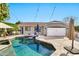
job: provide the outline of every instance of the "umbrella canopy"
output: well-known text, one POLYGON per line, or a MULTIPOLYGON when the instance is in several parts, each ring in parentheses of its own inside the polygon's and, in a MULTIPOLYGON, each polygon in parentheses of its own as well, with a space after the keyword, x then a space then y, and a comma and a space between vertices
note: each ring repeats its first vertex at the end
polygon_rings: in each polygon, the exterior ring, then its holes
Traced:
POLYGON ((0 22, 0 28, 14 28, 12 27, 0 22))
POLYGON ((75 38, 75 32, 74 23, 74 19, 71 18, 70 20, 69 27, 69 38, 70 40, 74 40, 75 38))
POLYGON ((35 30, 36 32, 40 32, 40 28, 38 24, 37 25, 35 28, 35 30))
POLYGON ((70 29, 69 32, 69 39, 72 41, 71 46, 67 47, 64 47, 65 49, 69 51, 67 54, 70 52, 72 53, 73 54, 79 54, 79 49, 75 48, 74 46, 75 34, 74 21, 75 20, 71 18, 70 20, 69 29, 70 29))

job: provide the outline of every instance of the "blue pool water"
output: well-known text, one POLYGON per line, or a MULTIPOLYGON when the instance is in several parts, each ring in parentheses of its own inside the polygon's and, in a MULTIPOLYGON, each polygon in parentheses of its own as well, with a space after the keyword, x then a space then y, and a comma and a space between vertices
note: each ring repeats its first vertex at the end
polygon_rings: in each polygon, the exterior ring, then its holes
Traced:
POLYGON ((26 37, 18 37, 13 40, 12 41, 12 45, 14 49, 17 56, 48 56, 52 54, 55 50, 55 48, 51 45, 47 43, 39 41, 32 39, 30 39, 26 37))

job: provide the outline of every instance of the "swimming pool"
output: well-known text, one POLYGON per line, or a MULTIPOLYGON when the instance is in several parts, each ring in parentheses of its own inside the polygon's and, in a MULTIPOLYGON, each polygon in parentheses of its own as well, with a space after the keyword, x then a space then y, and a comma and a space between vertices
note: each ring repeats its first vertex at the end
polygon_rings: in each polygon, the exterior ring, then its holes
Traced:
POLYGON ((55 50, 55 47, 54 49, 53 45, 47 43, 37 40, 32 39, 27 37, 17 37, 13 40, 12 41, 12 45, 14 49, 17 56, 48 56, 52 54, 55 50))

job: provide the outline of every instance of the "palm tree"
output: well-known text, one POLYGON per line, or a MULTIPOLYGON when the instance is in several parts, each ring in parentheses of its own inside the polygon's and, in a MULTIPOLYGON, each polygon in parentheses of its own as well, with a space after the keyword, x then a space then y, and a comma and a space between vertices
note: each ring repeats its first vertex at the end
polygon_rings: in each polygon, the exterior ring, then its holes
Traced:
POLYGON ((8 4, 4 3, 0 3, 0 22, 1 22, 9 18, 9 11, 8 4))

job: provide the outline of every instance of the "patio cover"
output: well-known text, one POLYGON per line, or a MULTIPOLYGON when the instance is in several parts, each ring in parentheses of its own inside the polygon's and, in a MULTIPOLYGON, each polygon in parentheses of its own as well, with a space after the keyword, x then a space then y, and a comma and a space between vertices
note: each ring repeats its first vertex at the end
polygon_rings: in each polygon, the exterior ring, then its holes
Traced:
POLYGON ((4 29, 10 28, 14 28, 6 24, 0 22, 0 28, 6 28, 4 29))

